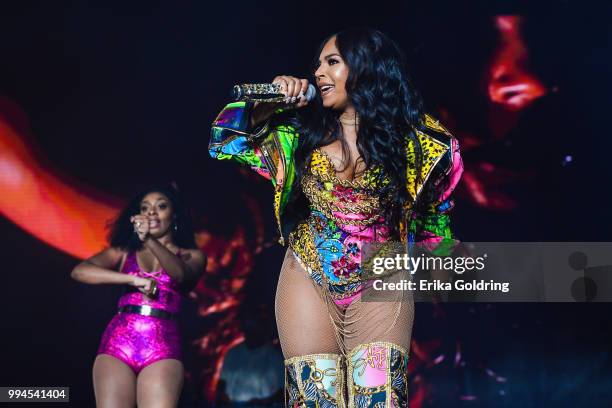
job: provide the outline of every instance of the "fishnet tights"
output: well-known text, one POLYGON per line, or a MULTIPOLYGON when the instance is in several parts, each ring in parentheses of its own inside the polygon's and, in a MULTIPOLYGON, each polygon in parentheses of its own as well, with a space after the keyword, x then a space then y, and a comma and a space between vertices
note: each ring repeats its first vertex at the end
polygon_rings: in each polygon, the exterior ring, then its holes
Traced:
MULTIPOLYGON (((298 356, 323 353, 346 354, 357 345, 377 341, 391 342, 409 350, 412 329, 414 318, 414 304, 407 291, 398 291, 393 300, 377 301, 364 301, 359 297, 345 309, 336 306, 327 296, 323 289, 315 283, 296 259, 292 250, 288 248, 280 273, 276 294, 275 310, 280 342, 285 359, 298 356)), ((392 280, 400 279, 399 275, 392 280)))

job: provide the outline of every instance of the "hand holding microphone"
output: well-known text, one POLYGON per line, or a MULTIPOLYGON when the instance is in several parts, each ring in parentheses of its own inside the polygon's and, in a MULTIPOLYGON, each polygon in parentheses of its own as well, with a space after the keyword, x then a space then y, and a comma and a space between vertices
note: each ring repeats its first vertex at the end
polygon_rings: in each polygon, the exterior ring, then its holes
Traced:
POLYGON ((272 83, 260 84, 247 84, 235 85, 232 91, 232 98, 237 101, 242 100, 254 101, 256 106, 262 102, 279 104, 283 104, 292 108, 300 108, 305 106, 313 99, 316 94, 316 90, 314 86, 308 83, 308 80, 289 76, 277 76, 272 83))
POLYGON ((309 84, 308 80, 289 76, 276 76, 271 84, 243 84, 234 86, 232 93, 232 98, 237 101, 242 100, 255 102, 253 106, 251 117, 251 126, 256 126, 260 123, 268 119, 278 108, 291 109, 298 109, 306 106, 316 96, 316 90, 314 86, 309 84))
POLYGON ((130 284, 136 288, 142 293, 151 298, 156 296, 158 292, 157 282, 155 279, 138 276, 134 276, 130 284))
POLYGON ((314 86, 309 84, 308 80, 289 76, 277 76, 272 83, 280 85, 281 91, 285 96, 285 104, 298 108, 306 106, 314 97, 316 93, 314 86))

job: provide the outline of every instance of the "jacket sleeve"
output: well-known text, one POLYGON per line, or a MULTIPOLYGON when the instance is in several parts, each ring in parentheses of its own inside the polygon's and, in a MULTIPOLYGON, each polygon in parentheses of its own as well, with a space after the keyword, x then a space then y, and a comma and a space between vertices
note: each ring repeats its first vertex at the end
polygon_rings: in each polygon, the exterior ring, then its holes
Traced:
POLYGON ((267 157, 269 152, 262 149, 266 139, 270 137, 268 122, 256 129, 251 129, 250 122, 250 115, 251 105, 245 102, 235 102, 226 105, 213 122, 209 147, 209 153, 212 158, 223 160, 231 159, 241 164, 250 166, 255 171, 266 178, 274 180, 270 170, 275 167, 271 162, 273 158, 267 157))
POLYGON ((444 177, 448 177, 447 186, 435 201, 427 205, 425 211, 422 211, 414 220, 411 230, 415 242, 425 246, 432 254, 442 256, 450 255, 455 247, 460 242, 456 240, 451 228, 451 219, 450 214, 454 205, 452 194, 460 179, 463 172, 463 164, 457 139, 452 137, 451 141, 452 157, 452 163, 448 172, 444 177))

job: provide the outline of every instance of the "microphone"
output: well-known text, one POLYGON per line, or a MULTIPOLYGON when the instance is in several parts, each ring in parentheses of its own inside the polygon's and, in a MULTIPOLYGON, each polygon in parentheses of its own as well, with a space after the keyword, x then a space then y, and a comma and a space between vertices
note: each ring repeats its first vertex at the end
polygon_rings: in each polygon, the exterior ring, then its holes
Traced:
MULTIPOLYGON (((231 98, 236 101, 247 101, 270 102, 284 102, 286 96, 282 94, 282 89, 280 84, 266 83, 262 83, 258 84, 240 84, 234 86, 231 92, 231 98)), ((309 102, 316 96, 316 88, 310 83, 304 96, 309 102)))

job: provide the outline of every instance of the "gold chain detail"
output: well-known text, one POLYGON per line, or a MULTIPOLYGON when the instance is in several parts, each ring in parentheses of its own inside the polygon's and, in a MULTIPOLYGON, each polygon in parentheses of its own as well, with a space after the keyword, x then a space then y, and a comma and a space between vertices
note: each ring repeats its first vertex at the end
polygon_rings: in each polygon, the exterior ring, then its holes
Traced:
POLYGON ((335 220, 340 224, 363 226, 371 225, 379 219, 380 215, 375 212, 378 210, 378 199, 375 197, 369 197, 365 195, 357 193, 360 202, 354 203, 347 203, 346 206, 340 207, 334 198, 330 197, 326 197, 325 193, 317 185, 317 181, 313 176, 306 174, 302 179, 302 188, 304 193, 310 201, 312 207, 321 212, 327 217, 335 220), (332 212, 339 212, 343 214, 372 214, 368 218, 361 220, 339 219, 332 212))

